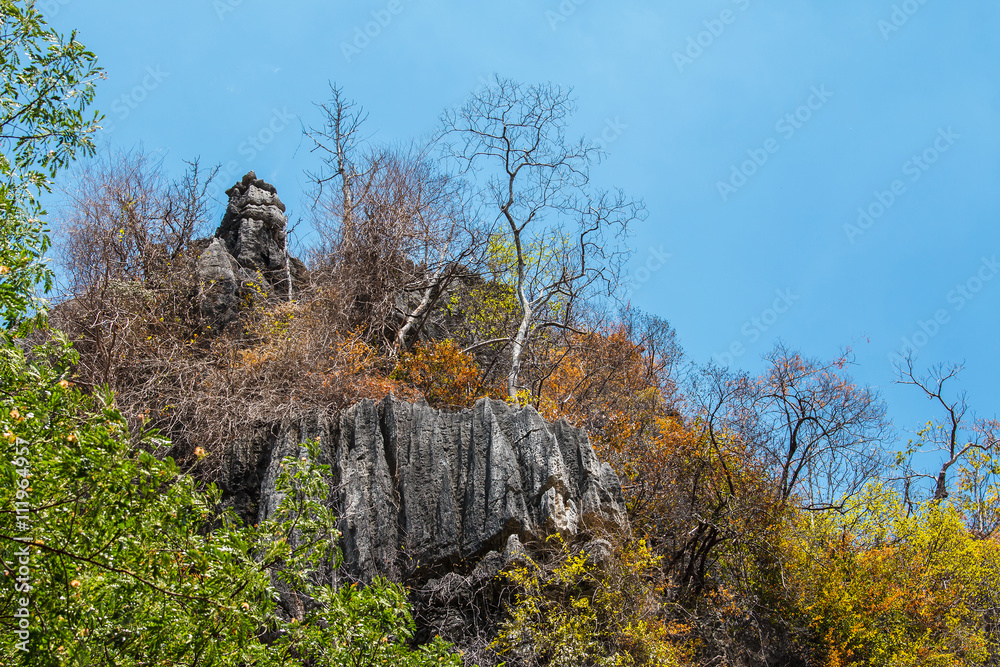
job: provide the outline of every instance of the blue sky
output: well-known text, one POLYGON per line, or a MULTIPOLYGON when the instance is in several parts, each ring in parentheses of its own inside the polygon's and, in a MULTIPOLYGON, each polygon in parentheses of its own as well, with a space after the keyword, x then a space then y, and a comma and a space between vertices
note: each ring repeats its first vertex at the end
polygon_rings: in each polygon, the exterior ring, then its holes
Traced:
POLYGON ((746 0, 676 1, 508 0, 504 3, 448 0, 302 1, 282 3, 259 0, 174 0, 169 3, 38 0, 55 27, 76 30, 107 71, 96 105, 107 115, 105 142, 163 152, 169 170, 194 157, 223 166, 228 186, 250 169, 276 185, 293 218, 304 210, 305 169, 316 166, 300 129, 320 120, 313 103, 326 99, 330 80, 367 108, 374 139, 400 143, 431 133, 442 110, 459 104, 495 72, 524 82, 548 81, 573 86, 578 99, 577 134, 605 141, 609 155, 594 177, 645 201, 650 215, 629 242, 637 250, 631 272, 633 304, 671 320, 690 358, 702 363, 714 358, 752 370, 778 337, 809 355, 830 358, 849 345, 857 355, 856 379, 883 388, 899 429, 915 428, 935 414, 913 389, 894 386, 889 356, 910 341, 920 365, 965 361, 962 385, 979 414, 992 417, 1000 400, 1000 269, 994 261, 1000 253, 1000 4, 965 0, 841 0, 835 3, 746 0))

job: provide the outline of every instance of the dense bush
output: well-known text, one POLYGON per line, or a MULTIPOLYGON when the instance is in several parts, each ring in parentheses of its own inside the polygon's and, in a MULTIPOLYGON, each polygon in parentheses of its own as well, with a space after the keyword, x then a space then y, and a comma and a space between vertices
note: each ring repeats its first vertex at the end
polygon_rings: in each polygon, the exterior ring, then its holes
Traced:
POLYGON ((682 665, 690 656, 690 650, 681 642, 674 642, 676 629, 666 626, 659 617, 655 572, 661 558, 653 554, 643 540, 629 540, 615 545, 603 540, 572 548, 557 534, 549 538, 548 548, 537 558, 524 556, 521 562, 506 571, 505 576, 514 589, 514 601, 493 645, 499 656, 516 665, 569 667, 580 665, 621 666, 660 665, 664 667, 682 665))
POLYGON ((877 485, 853 501, 845 514, 830 513, 798 517, 791 527, 783 548, 788 577, 799 610, 812 632, 816 660, 826 667, 848 666, 891 667, 995 664, 1000 655, 1000 639, 997 613, 1000 608, 1000 552, 995 541, 976 539, 956 507, 927 501, 908 511, 899 494, 877 485))
MULTIPOLYGON (((191 476, 181 473, 171 459, 160 460, 147 453, 164 445, 155 431, 142 431, 135 440, 109 392, 84 393, 67 380, 76 357, 58 342, 33 350, 31 359, 6 336, 0 349, 0 426, 5 454, 0 464, 2 506, 27 510, 0 513, 0 557, 5 565, 5 587, 13 593, 0 603, 0 648, 7 664, 136 665, 200 662, 222 665, 341 665, 435 665, 459 662, 440 641, 412 652, 408 645, 415 629, 401 588, 385 581, 363 589, 336 589, 310 577, 322 564, 338 562, 336 520, 318 500, 326 497, 325 467, 313 465, 318 451, 304 447, 301 459, 285 459, 279 486, 283 504, 268 521, 248 527, 229 513, 219 513, 220 493, 212 487, 202 490, 191 476), (308 613, 296 618, 294 609, 280 603, 279 583, 308 600, 308 613), (21 635, 21 617, 28 621, 21 635)), ((198 448, 196 468, 213 454, 198 448)))

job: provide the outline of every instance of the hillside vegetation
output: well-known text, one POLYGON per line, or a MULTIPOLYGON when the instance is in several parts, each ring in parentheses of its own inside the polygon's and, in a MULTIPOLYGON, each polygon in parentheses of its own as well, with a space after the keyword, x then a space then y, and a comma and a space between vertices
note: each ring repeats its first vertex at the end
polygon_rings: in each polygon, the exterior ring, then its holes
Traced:
MULTIPOLYGON (((599 151, 566 135, 574 104, 568 89, 499 80, 444 117, 431 146, 403 149, 368 144, 364 113, 334 87, 309 138, 323 160, 308 221, 320 240, 293 258, 284 218, 261 211, 262 245, 232 251, 267 260, 235 267, 231 292, 205 277, 215 224, 209 192, 215 171, 196 162, 176 180, 140 150, 94 155, 95 118, 86 115, 100 71, 82 44, 49 31, 31 3, 0 0, 3 12, 0 286, 0 436, 0 547, 6 595, 0 596, 0 651, 10 665, 605 665, 870 667, 1000 665, 1000 452, 997 421, 976 418, 955 385, 958 368, 901 366, 899 380, 932 399, 928 425, 899 453, 879 394, 851 379, 852 353, 822 361, 778 343, 759 376, 687 361, 668 322, 622 302, 628 230, 646 216, 641 202, 590 182, 599 151), (486 397, 534 407, 544 418, 580 426, 622 479, 631 529, 564 540, 558 533, 518 559, 497 581, 484 632, 447 642, 424 632, 405 581, 344 585, 311 575, 339 559, 337 522, 325 501, 330 471, 313 457, 286 459, 279 484, 284 500, 269 521, 258 523, 231 508, 218 485, 260 428, 390 395, 449 411, 467 408, 486 397), (37 196, 75 157, 87 160, 67 184, 65 208, 57 214, 56 254, 69 280, 69 293, 49 312, 34 297, 53 280, 42 256, 50 244, 37 196), (308 603, 293 611, 281 599, 296 590, 308 603), (915 460, 940 462, 932 471, 915 467, 915 460)), ((216 236, 224 238, 235 213, 231 204, 216 236)))

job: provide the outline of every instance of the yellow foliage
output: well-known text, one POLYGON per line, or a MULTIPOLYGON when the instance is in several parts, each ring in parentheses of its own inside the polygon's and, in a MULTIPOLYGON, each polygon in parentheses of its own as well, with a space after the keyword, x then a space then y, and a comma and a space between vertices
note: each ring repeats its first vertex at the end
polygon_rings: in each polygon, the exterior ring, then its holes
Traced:
POLYGON ((558 547, 552 563, 546 564, 525 556, 520 564, 508 570, 505 575, 516 591, 515 599, 492 647, 504 658, 523 665, 575 666, 579 665, 628 666, 652 665, 674 667, 690 664, 692 649, 681 639, 684 629, 665 625, 656 617, 657 604, 650 580, 660 562, 643 540, 630 540, 618 546, 609 560, 598 562, 584 550, 571 550, 557 534, 550 538, 558 547))
POLYGON ((822 645, 817 648, 826 667, 949 667, 981 665, 1000 654, 1000 644, 989 627, 989 611, 1000 603, 1000 551, 995 541, 978 539, 967 529, 960 513, 952 505, 927 503, 909 514, 898 494, 874 486, 843 515, 827 514, 803 516, 784 544, 786 565, 799 606, 822 645))

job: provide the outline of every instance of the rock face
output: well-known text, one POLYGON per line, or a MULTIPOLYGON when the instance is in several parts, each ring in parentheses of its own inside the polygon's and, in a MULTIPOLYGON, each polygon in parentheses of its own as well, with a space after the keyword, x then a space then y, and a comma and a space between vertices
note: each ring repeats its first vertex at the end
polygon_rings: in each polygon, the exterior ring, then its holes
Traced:
POLYGON ((238 317, 238 292, 241 286, 239 266, 220 239, 213 238, 197 260, 196 270, 199 283, 199 298, 202 317, 220 330, 238 317))
POLYGON ((548 424, 531 408, 516 409, 500 401, 481 399, 472 409, 459 412, 436 411, 425 404, 409 404, 390 397, 379 403, 364 401, 341 413, 338 419, 327 422, 319 419, 284 426, 241 467, 245 477, 229 487, 231 495, 240 496, 236 485, 259 485, 259 495, 246 487, 237 508, 263 519, 272 513, 280 501, 274 490, 281 458, 304 455, 303 441, 317 436, 334 473, 336 511, 340 517, 346 572, 364 581, 381 574, 399 581, 412 575, 425 580, 478 561, 493 552, 510 552, 519 541, 527 542, 557 531, 569 537, 587 528, 626 523, 621 484, 609 465, 599 463, 585 433, 564 423, 548 424))
POLYGON ((285 280, 280 274, 286 269, 285 247, 287 219, 284 214, 286 207, 277 196, 276 189, 256 176, 252 171, 226 192, 230 202, 215 236, 224 241, 229 252, 244 269, 260 271, 273 280, 285 280))
POLYGON ((196 268, 200 286, 199 299, 202 316, 213 329, 221 330, 237 319, 240 293, 244 290, 259 287, 271 295, 288 298, 305 277, 306 271, 303 263, 287 254, 285 205, 279 200, 275 187, 259 179, 252 170, 226 192, 229 202, 221 224, 214 237, 198 259, 196 268))

